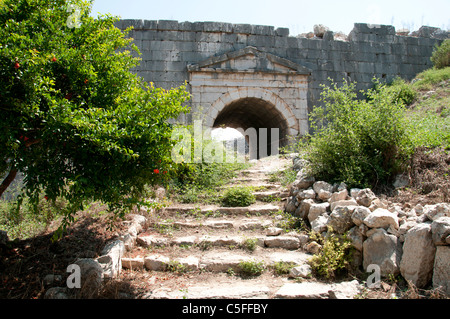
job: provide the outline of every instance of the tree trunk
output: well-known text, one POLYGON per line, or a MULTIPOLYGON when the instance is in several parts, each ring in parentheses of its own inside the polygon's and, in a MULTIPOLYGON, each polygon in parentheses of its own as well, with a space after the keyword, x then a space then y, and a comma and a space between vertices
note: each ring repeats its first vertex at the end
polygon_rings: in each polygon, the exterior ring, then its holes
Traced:
POLYGON ((10 171, 9 173, 3 181, 1 185, 0 186, 0 198, 4 192, 14 180, 16 176, 18 171, 13 166, 10 171))

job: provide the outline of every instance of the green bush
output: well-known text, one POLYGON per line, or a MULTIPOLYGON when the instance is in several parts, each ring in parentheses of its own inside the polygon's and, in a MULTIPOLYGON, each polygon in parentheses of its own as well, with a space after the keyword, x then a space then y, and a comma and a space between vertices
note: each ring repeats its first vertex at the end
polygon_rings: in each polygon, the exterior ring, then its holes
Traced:
POLYGON ((239 263, 239 268, 242 275, 247 276, 257 276, 262 274, 262 273, 265 269, 264 263, 252 260, 250 261, 243 261, 239 263))
POLYGON ((417 91, 412 88, 406 81, 399 77, 398 76, 388 88, 387 90, 389 90, 393 97, 393 102, 396 103, 402 103, 406 106, 408 106, 412 104, 417 96, 417 91))
POLYGON ((339 270, 344 269, 348 266, 351 260, 351 246, 352 248, 351 240, 345 235, 337 235, 333 233, 333 234, 325 238, 319 234, 315 234, 316 240, 322 244, 322 248, 319 252, 309 259, 309 263, 315 273, 328 279, 335 278, 339 270))
POLYGON ((227 189, 222 197, 222 204, 227 207, 245 207, 250 205, 255 202, 255 198, 252 192, 252 189, 248 187, 239 186, 227 189))
POLYGON ((324 86, 321 99, 325 105, 313 109, 311 116, 311 125, 315 132, 306 145, 305 159, 310 163, 307 168, 310 174, 316 178, 333 182, 344 182, 351 187, 372 187, 389 182, 393 176, 403 169, 412 150, 407 131, 407 123, 404 116, 405 110, 402 100, 395 98, 394 92, 385 85, 375 81, 376 88, 365 92, 367 100, 357 99, 354 83, 346 83, 338 88, 334 82, 331 87, 324 86))
POLYGON ((450 66, 450 39, 446 39, 440 46, 436 46, 434 51, 433 52, 431 59, 435 67, 435 68, 440 69, 450 66))

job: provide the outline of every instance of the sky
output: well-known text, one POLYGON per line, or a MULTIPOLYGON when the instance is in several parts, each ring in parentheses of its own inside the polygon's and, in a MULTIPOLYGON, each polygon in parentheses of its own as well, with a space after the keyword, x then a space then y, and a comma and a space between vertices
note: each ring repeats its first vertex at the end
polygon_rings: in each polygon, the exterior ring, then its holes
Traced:
POLYGON ((394 25, 397 29, 406 28, 412 31, 418 30, 422 25, 437 27, 446 30, 450 30, 450 0, 334 0, 228 0, 224 1, 210 0, 171 0, 167 1, 155 0, 95 0, 92 9, 92 15, 109 13, 124 19, 167 20, 187 21, 191 22, 202 21, 209 21, 266 25, 289 28, 291 36, 312 31, 315 24, 322 24, 336 32, 340 31, 348 34, 353 28, 354 23, 365 23, 394 25))

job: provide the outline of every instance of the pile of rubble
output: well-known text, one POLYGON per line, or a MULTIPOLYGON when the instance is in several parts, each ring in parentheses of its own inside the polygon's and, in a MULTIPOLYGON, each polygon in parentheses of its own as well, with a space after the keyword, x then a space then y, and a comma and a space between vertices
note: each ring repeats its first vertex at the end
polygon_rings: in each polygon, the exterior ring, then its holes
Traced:
MULTIPOLYGON (((431 281, 434 288, 439 288, 448 294, 450 293, 450 203, 443 203, 422 206, 420 203, 411 209, 379 199, 370 189, 352 189, 348 190, 346 184, 332 185, 323 181, 315 181, 315 177, 307 176, 301 168, 290 190, 290 196, 286 204, 285 210, 294 215, 303 218, 310 226, 312 230, 325 236, 330 232, 341 234, 347 233, 356 251, 354 258, 357 264, 362 265, 366 272, 369 265, 379 265, 381 272, 381 276, 396 275, 400 274, 407 280, 419 288, 425 288, 431 281)), ((299 160, 294 159, 294 169, 299 160)))

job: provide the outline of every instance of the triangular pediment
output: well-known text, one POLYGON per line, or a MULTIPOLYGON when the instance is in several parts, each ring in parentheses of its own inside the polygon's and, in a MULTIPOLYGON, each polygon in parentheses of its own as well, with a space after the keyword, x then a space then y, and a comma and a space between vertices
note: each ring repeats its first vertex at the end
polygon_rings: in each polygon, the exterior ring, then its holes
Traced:
POLYGON ((229 52, 218 56, 214 56, 195 64, 188 65, 188 71, 192 72, 199 71, 211 71, 234 72, 267 72, 292 74, 293 73, 297 74, 310 75, 312 71, 294 62, 260 50, 254 47, 249 46, 240 50, 229 52))

